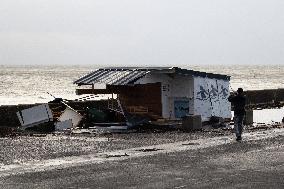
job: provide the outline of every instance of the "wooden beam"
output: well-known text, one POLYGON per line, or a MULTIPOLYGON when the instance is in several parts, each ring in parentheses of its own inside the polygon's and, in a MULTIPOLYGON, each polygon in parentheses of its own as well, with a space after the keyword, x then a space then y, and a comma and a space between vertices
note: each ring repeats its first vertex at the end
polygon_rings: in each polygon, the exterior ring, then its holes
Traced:
MULTIPOLYGON (((128 93, 129 91, 133 91, 138 92, 136 91, 142 90, 142 91, 150 87, 156 86, 160 86, 162 84, 160 83, 152 83, 150 84, 140 84, 132 86, 124 85, 108 85, 107 84, 106 89, 97 89, 93 88, 89 89, 76 89, 76 93, 77 95, 90 94, 112 94, 128 93)), ((148 95, 150 95, 149 93, 148 95)))
POLYGON ((76 89, 76 93, 77 95, 90 94, 111 94, 114 92, 106 89, 76 89))

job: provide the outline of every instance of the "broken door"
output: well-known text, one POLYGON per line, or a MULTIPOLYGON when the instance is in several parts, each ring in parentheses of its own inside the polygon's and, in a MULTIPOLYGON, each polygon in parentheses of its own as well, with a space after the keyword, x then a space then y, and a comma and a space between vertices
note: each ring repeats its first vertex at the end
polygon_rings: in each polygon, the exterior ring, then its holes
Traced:
POLYGON ((183 99, 178 99, 174 101, 175 119, 176 118, 181 118, 187 116, 189 113, 189 100, 184 99, 182 100, 183 99))

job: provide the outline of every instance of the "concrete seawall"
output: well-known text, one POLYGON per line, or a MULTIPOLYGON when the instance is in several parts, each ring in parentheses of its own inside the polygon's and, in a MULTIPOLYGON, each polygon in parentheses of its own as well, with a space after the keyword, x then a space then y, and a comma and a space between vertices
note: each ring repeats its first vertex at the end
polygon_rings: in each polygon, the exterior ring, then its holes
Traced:
MULTIPOLYGON (((244 92, 247 98, 247 107, 250 109, 264 108, 268 108, 283 107, 284 105, 284 89, 272 89, 268 90, 258 90, 246 91, 244 92)), ((36 105, 38 104, 29 104, 25 105, 18 105, 0 106, 0 127, 16 127, 20 125, 20 124, 16 115, 17 111, 25 109, 36 105)), ((84 110, 88 107, 95 107, 99 109, 108 107, 108 100, 100 100, 98 101, 87 101, 79 102, 73 101, 68 103, 71 107, 80 112, 84 110)), ((65 105, 61 103, 49 103, 50 108, 55 112, 64 111, 65 105)))
POLYGON ((244 92, 247 98, 247 106, 252 109, 261 108, 262 108, 280 107, 284 105, 284 89, 268 89, 266 90, 254 90, 246 91, 244 92))

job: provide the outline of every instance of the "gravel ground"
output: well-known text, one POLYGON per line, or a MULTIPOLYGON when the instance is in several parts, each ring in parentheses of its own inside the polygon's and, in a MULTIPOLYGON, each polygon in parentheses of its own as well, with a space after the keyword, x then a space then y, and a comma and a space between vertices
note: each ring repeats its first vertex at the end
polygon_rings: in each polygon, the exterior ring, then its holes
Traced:
POLYGON ((4 165, 22 163, 33 160, 34 161, 48 159, 52 159, 61 157, 82 155, 86 154, 104 152, 144 146, 176 142, 181 141, 225 135, 232 135, 231 131, 226 131, 218 130, 214 132, 203 132, 185 133, 181 131, 146 132, 122 134, 114 134, 106 136, 95 136, 83 134, 73 135, 57 135, 49 134, 45 136, 38 137, 32 136, 19 136, 11 138, 0 138, 0 164, 4 165))
POLYGON ((274 137, 263 140, 236 142, 207 148, 180 152, 167 153, 163 153, 152 156, 148 156, 104 163, 59 169, 48 171, 27 173, 0 178, 0 188, 86 188, 185 188, 280 188, 284 187, 283 177, 284 175, 284 161, 283 157, 284 149, 284 136, 274 137))
MULTIPOLYGON (((60 135, 51 134, 35 136, 23 136, 0 138, 0 165, 19 164, 29 161, 38 161, 48 159, 53 159, 62 157, 75 156, 105 152, 145 146, 191 140, 221 136, 233 136, 232 130, 212 129, 208 129, 205 131, 200 131, 188 133, 176 130, 168 131, 170 130, 145 130, 138 132, 119 134, 98 135, 81 133, 81 134, 66 135, 58 134, 60 135)), ((254 132, 251 129, 244 132, 254 132)))

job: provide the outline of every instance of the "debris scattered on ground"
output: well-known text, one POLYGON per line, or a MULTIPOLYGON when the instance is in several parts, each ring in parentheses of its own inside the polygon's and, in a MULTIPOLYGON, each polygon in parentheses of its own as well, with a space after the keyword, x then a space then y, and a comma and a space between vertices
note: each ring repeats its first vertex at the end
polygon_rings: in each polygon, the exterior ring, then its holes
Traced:
POLYGON ((71 130, 73 126, 72 121, 71 119, 63 121, 59 122, 56 122, 55 125, 55 131, 69 131, 71 130))
MULTIPOLYGON (((66 120, 62 122, 55 122, 57 123, 50 122, 42 123, 42 124, 27 128, 26 130, 22 130, 17 128, 3 127, 0 128, 0 137, 30 136, 37 134, 41 134, 45 135, 49 133, 54 133, 54 135, 78 135, 99 136, 106 136, 110 137, 116 133, 126 134, 133 133, 160 133, 177 131, 181 132, 179 128, 173 128, 168 126, 146 125, 139 127, 135 129, 128 129, 127 126, 112 126, 104 127, 76 128, 71 127, 71 120, 66 120)), ((233 128, 234 128, 233 123, 227 123, 219 127, 215 127, 211 125, 204 125, 201 130, 191 131, 191 134, 196 132, 200 133, 201 132, 220 136, 235 132, 233 128)), ((275 122, 270 124, 260 123, 255 123, 251 125, 245 125, 244 129, 248 131, 267 130, 275 128, 283 128, 284 124, 279 122, 275 122)))
POLYGON ((118 157, 122 157, 129 156, 126 152, 125 154, 119 155, 111 155, 107 154, 106 157, 107 158, 118 157))
POLYGON ((46 134, 32 133, 28 136, 35 137, 46 137, 48 135, 46 134))
POLYGON ((184 143, 186 144, 181 144, 184 145, 199 145, 199 143, 184 143))
POLYGON ((158 151, 163 149, 151 148, 146 148, 144 149, 140 149, 135 151, 147 152, 158 151))
MULTIPOLYGON (((71 120, 72 124, 73 127, 77 127, 80 123, 83 118, 83 116, 75 110, 69 106, 67 106, 63 113, 61 115, 58 119, 61 123, 62 122, 66 121, 71 120)), ((66 122, 65 124, 67 124, 66 122)))

